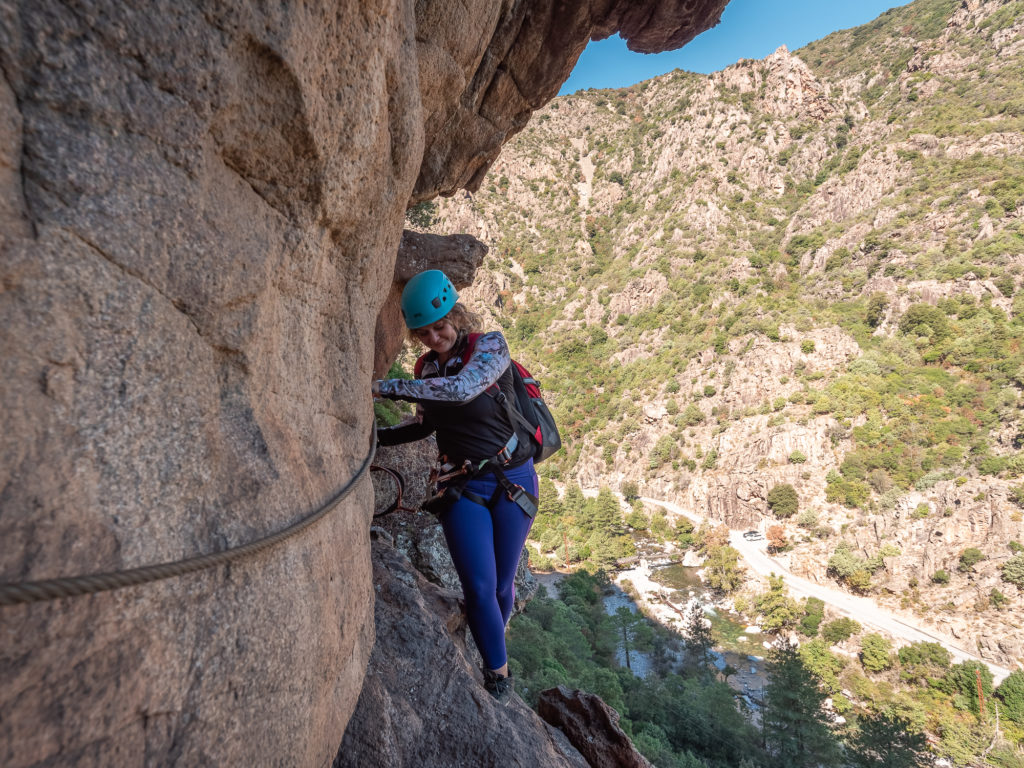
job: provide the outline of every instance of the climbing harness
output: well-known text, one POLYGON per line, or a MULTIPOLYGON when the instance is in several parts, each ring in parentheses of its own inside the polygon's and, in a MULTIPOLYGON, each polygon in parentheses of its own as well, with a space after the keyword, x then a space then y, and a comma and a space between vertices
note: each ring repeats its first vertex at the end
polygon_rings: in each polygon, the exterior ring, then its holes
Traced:
POLYGON ((507 461, 501 461, 505 449, 494 458, 487 459, 475 464, 467 459, 459 469, 454 468, 442 473, 436 469, 431 472, 430 481, 438 485, 436 494, 422 503, 422 508, 440 518, 449 509, 462 498, 492 510, 502 494, 519 506, 525 514, 532 518, 538 513, 538 498, 519 485, 511 482, 506 476, 502 468, 507 461), (489 498, 485 498, 467 488, 467 484, 475 477, 493 472, 497 482, 495 490, 489 498))
POLYGON ((350 480, 336 492, 320 507, 305 517, 278 532, 252 542, 219 552, 195 556, 181 560, 120 571, 27 582, 0 583, 0 606, 30 603, 101 592, 155 581, 186 574, 234 561, 267 549, 305 530, 318 521, 345 499, 370 468, 376 452, 376 437, 374 432, 370 448, 360 467, 350 480))

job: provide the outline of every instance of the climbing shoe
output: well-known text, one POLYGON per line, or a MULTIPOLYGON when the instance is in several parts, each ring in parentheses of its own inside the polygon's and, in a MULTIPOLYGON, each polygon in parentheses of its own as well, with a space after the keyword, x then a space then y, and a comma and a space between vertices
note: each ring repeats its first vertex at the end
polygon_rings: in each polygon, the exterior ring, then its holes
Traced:
POLYGON ((483 668, 484 686, 490 695, 503 705, 507 705, 511 699, 514 693, 514 684, 512 676, 503 676, 496 672, 483 668))

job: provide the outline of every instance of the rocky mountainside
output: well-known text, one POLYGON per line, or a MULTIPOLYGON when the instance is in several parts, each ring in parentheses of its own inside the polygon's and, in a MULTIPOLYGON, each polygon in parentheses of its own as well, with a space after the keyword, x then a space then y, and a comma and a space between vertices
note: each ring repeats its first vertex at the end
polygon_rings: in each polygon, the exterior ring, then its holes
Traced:
POLYGON ((917 0, 862 27, 837 33, 793 53, 785 49, 708 76, 677 71, 623 90, 589 90, 554 100, 509 146, 474 195, 457 195, 436 208, 434 230, 472 233, 492 245, 484 276, 471 291, 477 306, 505 329, 515 349, 545 384, 567 438, 567 449, 546 474, 592 487, 637 482, 644 495, 668 499, 741 528, 774 518, 767 502, 770 489, 788 483, 798 492, 799 513, 783 521, 794 569, 818 579, 841 577, 828 561, 844 540, 865 563, 877 558, 867 589, 884 602, 929 618, 996 662, 1024 664, 1019 618, 1024 610, 1024 585, 1000 577, 1024 539, 1021 389, 1024 384, 1024 32, 1024 2, 995 0, 917 0))

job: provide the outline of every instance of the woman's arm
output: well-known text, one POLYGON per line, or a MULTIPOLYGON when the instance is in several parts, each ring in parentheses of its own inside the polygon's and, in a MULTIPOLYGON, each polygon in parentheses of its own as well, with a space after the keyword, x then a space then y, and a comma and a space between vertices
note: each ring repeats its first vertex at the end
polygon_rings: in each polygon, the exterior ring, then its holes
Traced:
POLYGON ((433 428, 418 421, 386 428, 377 428, 377 443, 382 446, 391 446, 411 442, 425 438, 433 432, 433 428))
POLYGON ((374 390, 382 397, 416 402, 427 401, 450 403, 459 403, 471 401, 496 382, 512 361, 506 342, 501 332, 491 332, 479 337, 469 360, 456 376, 409 380, 403 379, 386 379, 375 383, 374 390))

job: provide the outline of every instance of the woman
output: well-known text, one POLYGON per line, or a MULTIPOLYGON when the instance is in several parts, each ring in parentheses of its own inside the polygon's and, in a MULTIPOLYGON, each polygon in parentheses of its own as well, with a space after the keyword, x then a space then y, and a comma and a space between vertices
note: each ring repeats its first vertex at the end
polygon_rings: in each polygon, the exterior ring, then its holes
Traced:
POLYGON ((428 348, 417 364, 419 378, 378 380, 372 386, 374 396, 418 402, 418 422, 377 431, 380 445, 393 445, 420 439, 434 432, 443 462, 468 470, 446 482, 432 507, 438 514, 464 592, 469 626, 483 658, 485 687, 501 703, 508 703, 514 690, 508 670, 504 631, 514 606, 514 577, 535 509, 538 481, 532 462, 533 448, 529 435, 518 429, 504 400, 515 403, 510 353, 501 332, 469 335, 479 329, 480 320, 457 302, 458 294, 446 275, 438 270, 428 270, 413 277, 402 292, 401 309, 411 337, 428 348))

